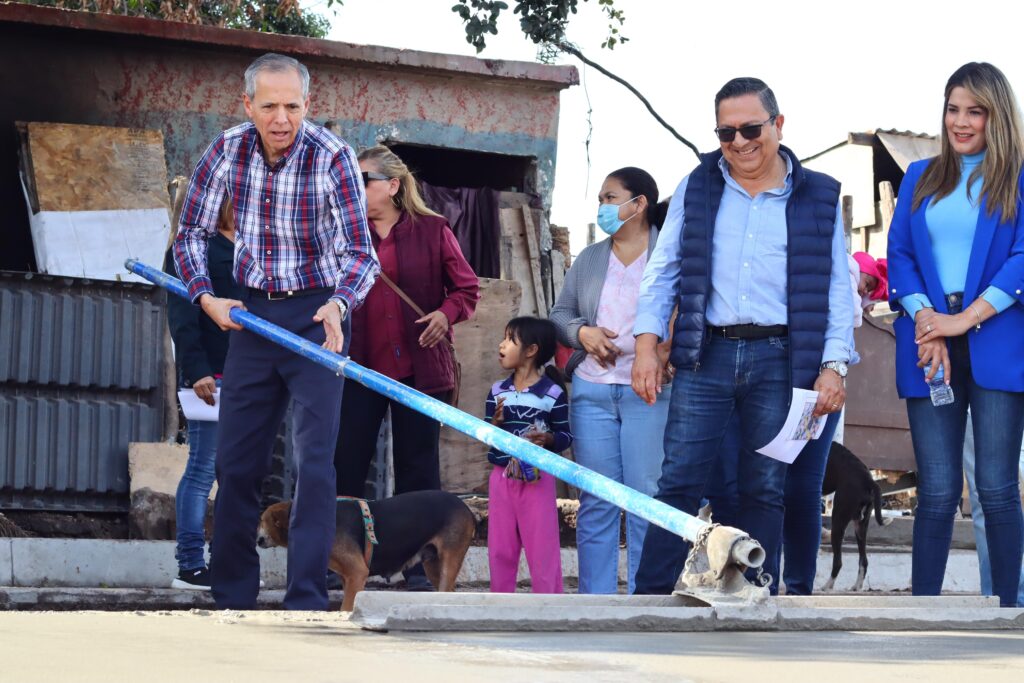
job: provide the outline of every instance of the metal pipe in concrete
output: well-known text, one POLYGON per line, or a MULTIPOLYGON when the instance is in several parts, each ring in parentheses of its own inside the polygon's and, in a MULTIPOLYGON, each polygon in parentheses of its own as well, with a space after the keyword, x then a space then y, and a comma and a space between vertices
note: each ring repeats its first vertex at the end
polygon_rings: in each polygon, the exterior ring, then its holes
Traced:
MULTIPOLYGON (((231 310, 231 318, 242 327, 386 396, 391 399, 429 416, 467 435, 513 456, 692 542, 707 523, 509 433, 354 362, 346 357, 330 352, 290 332, 272 324, 242 309, 231 310)), ((176 295, 189 299, 188 293, 181 281, 133 259, 124 262, 127 269, 176 295)), ((757 553, 749 550, 744 555, 749 559, 756 559, 757 553)))

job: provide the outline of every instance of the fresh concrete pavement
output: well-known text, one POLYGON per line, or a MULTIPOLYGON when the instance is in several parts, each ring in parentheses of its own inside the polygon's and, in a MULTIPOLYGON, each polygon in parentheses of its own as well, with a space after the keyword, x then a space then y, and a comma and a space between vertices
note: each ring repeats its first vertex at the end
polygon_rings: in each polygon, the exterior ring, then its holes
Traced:
POLYGON ((0 682, 74 681, 83 683, 121 681, 245 681, 403 681, 456 683, 460 681, 590 683, 713 681, 829 681, 974 681, 1019 683, 1024 669, 1024 632, 861 633, 849 632, 774 633, 715 632, 685 633, 375 633, 358 629, 338 613, 230 612, 197 611, 156 613, 92 612, 43 613, 11 612, 0 614, 0 682))

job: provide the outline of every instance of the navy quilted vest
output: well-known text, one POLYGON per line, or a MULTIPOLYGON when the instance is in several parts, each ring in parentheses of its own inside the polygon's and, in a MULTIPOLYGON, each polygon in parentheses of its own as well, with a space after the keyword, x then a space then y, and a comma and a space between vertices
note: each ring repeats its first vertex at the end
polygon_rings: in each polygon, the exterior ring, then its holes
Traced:
MULTIPOLYGON (((792 192, 786 208, 788 264, 787 268, 788 316, 791 378, 793 386, 811 389, 819 373, 828 315, 828 299, 832 261, 831 248, 840 188, 838 181, 826 175, 802 168, 792 150, 779 146, 792 162, 792 192)), ((717 152, 702 155, 701 164, 690 174, 684 200, 684 225, 681 234, 681 266, 680 293, 673 340, 672 363, 680 370, 698 368, 703 347, 707 343, 706 312, 710 290, 712 242, 715 222, 725 183, 718 163, 723 153, 717 152)))

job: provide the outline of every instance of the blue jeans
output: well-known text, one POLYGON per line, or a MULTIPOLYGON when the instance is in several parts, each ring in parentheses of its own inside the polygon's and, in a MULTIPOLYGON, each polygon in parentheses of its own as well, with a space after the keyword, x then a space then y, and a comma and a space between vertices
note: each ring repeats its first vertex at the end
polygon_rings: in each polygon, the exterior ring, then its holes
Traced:
POLYGON ((190 420, 188 424, 189 457, 185 469, 177 487, 175 500, 176 520, 176 546, 175 557, 180 571, 197 569, 206 566, 204 554, 205 542, 205 520, 208 498, 215 479, 215 460, 218 422, 190 420))
MULTIPOLYGON (((833 435, 840 420, 839 413, 829 416, 821 436, 816 440, 812 440, 788 468, 786 476, 782 549, 785 558, 783 579, 789 595, 810 595, 813 590, 821 533, 821 490, 833 435)), ((712 521, 729 526, 738 526, 739 496, 737 478, 739 450, 739 422, 734 419, 723 442, 722 451, 704 495, 712 505, 712 521)), ((768 557, 763 570, 775 577, 779 572, 779 557, 777 552, 774 557, 768 557)))
MULTIPOLYGON (((974 474, 975 464, 974 441, 973 430, 970 411, 968 411, 963 457, 964 471, 968 483, 969 495, 971 503, 971 511, 979 568, 981 594, 986 595, 993 595, 992 586, 991 569, 985 527, 985 516, 979 500, 974 474)), ((1022 566, 1018 589, 1018 605, 1024 605, 1024 566, 1022 566)), ((1020 457, 1019 468, 1022 476, 1024 476, 1024 448, 1022 448, 1020 457)))
MULTIPOLYGON (((788 468, 785 489, 785 511, 783 529, 784 572, 783 577, 787 595, 812 595, 820 544, 822 512, 821 503, 822 486, 833 436, 840 420, 840 413, 828 415, 824 430, 818 439, 810 441, 797 458, 788 468)), ((765 570, 778 573, 778 553, 775 560, 765 570)))
MULTIPOLYGON (((740 421, 740 443, 737 477, 739 504, 736 522, 762 544, 768 557, 774 557, 781 539, 786 464, 754 452, 774 439, 784 423, 791 395, 788 339, 776 337, 759 340, 735 340, 712 336, 698 370, 679 370, 674 381, 665 438, 665 459, 655 498, 687 513, 696 514, 706 484, 717 461, 731 420, 738 413, 740 421)), ((646 535, 634 592, 638 594, 670 594, 682 571, 689 544, 677 535, 652 525, 646 535)))
POLYGON ((964 444, 967 409, 971 408, 976 459, 974 471, 980 506, 985 516, 985 531, 991 563, 992 587, 1002 606, 1016 606, 1018 598, 1018 586, 1024 548, 1024 530, 1018 481, 1018 463, 1024 426, 1024 394, 984 389, 973 380, 966 337, 950 338, 951 384, 955 399, 952 404, 935 407, 928 398, 907 398, 907 408, 918 471, 918 506, 915 514, 912 571, 912 587, 914 595, 938 595, 941 590, 951 541, 955 511, 962 493, 964 444))
MULTIPOLYGON (((579 464, 647 495, 654 495, 663 460, 663 442, 671 387, 664 387, 654 406, 647 406, 628 385, 592 383, 576 376, 572 383, 570 418, 574 439, 574 456, 579 464)), ((618 570, 621 510, 615 505, 582 491, 576 531, 579 563, 579 593, 613 594, 618 591, 618 570)), ((632 593, 648 522, 631 514, 626 515, 628 573, 628 590, 632 593)))

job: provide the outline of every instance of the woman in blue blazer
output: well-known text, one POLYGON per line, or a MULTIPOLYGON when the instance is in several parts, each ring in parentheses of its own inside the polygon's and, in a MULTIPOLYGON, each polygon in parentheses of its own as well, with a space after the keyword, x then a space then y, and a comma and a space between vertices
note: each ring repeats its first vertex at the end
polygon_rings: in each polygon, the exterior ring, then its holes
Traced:
POLYGON ((971 409, 976 450, 976 479, 991 553, 993 588, 1003 606, 1016 606, 1024 534, 1017 469, 1024 424, 1024 212, 1021 199, 1021 171, 1024 161, 1021 116, 1011 88, 1002 72, 987 63, 968 63, 956 71, 946 84, 940 156, 910 165, 903 180, 889 235, 890 304, 903 314, 895 321, 897 387, 906 402, 918 472, 918 502, 914 530, 912 584, 914 595, 937 595, 941 589, 963 477, 962 459, 967 408, 971 409), (933 406, 927 381, 941 372, 955 399, 950 404, 933 406))

